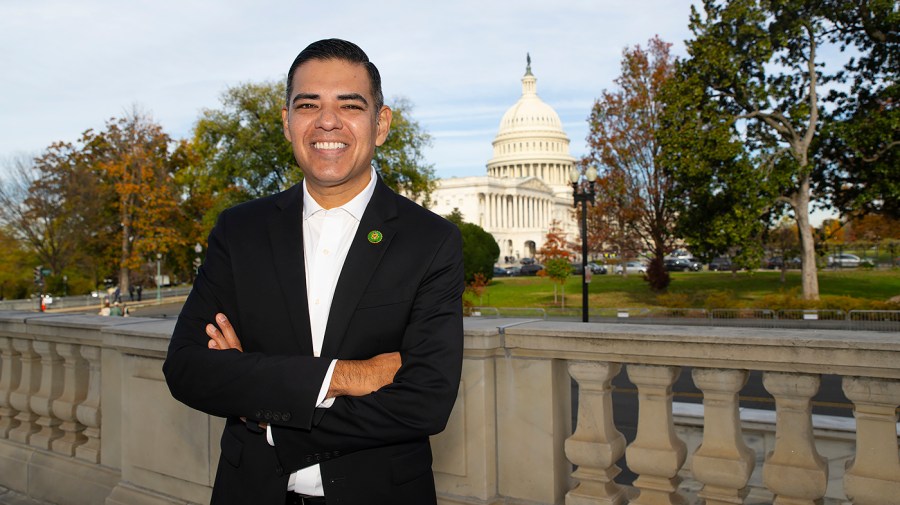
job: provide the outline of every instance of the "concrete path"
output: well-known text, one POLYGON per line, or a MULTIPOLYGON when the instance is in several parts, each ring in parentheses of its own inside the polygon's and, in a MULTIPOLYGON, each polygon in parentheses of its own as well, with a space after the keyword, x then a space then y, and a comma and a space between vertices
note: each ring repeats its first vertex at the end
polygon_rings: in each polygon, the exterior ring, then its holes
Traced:
POLYGON ((0 486, 0 505, 54 505, 48 502, 41 502, 27 497, 19 493, 7 489, 7 488, 0 486))

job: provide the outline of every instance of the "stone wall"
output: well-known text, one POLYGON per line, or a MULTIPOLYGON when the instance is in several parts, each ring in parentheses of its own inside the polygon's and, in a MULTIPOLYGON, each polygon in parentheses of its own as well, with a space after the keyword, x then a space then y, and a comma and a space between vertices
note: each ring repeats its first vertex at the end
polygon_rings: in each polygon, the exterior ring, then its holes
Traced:
MULTIPOLYGON (((458 400, 446 431, 433 438, 435 476, 442 504, 528 503, 533 504, 649 504, 704 500, 709 504, 782 502, 787 503, 895 503, 900 487, 896 408, 900 403, 900 342, 893 333, 635 325, 471 318, 466 320, 466 352, 458 400), (843 389, 856 409, 856 430, 815 425, 809 402, 823 373, 843 375, 843 389), (639 406, 637 437, 628 445, 613 422, 611 380, 622 372, 637 386, 639 406), (763 371, 765 387, 775 399, 777 412, 768 418, 742 418, 737 395, 750 370, 763 371), (703 407, 673 406, 671 386, 683 367, 692 367, 692 380, 703 393, 703 407), (623 454, 629 469, 639 475, 632 488, 614 483, 623 454), (572 404, 577 404, 577 428, 573 433, 572 404), (577 398, 573 398, 572 380, 577 381, 577 398)), ((160 369, 174 321, 0 311, 0 485, 38 499, 61 504, 151 505, 209 503, 223 421, 189 409, 170 397, 160 369)))

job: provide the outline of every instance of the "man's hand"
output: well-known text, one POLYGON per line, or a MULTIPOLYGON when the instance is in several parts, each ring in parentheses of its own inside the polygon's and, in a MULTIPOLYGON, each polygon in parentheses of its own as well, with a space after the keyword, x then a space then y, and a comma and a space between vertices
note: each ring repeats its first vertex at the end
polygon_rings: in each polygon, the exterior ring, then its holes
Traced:
POLYGON ((219 327, 213 324, 206 325, 206 332, 210 339, 208 342, 208 348, 217 350, 236 349, 241 352, 243 351, 241 343, 236 334, 234 329, 224 314, 217 313, 215 319, 219 327))
POLYGON ((325 398, 331 398, 339 396, 363 396, 375 391, 388 384, 392 383, 395 375, 402 363, 399 352, 391 352, 378 355, 366 360, 338 360, 335 366, 328 392, 325 398))

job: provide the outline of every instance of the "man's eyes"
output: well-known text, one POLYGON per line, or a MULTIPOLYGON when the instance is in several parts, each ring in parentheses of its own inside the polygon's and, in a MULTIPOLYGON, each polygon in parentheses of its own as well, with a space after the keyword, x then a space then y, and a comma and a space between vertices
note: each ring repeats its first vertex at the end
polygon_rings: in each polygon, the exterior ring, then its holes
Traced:
MULTIPOLYGON (((342 109, 358 111, 362 111, 366 109, 362 105, 353 103, 346 103, 341 105, 342 109)), ((316 109, 319 107, 318 104, 312 103, 299 103, 294 107, 297 109, 302 109, 307 110, 316 109)))

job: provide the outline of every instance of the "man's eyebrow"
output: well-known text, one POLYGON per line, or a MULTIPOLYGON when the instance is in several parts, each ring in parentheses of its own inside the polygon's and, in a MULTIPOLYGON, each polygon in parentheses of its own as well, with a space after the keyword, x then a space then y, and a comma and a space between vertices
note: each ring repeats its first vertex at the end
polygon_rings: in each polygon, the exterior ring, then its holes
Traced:
POLYGON ((298 93, 292 98, 292 103, 301 100, 318 100, 321 96, 317 94, 305 93, 298 93))
POLYGON ((346 94, 342 94, 337 96, 338 100, 355 100, 360 101, 367 106, 369 105, 365 97, 358 93, 350 93, 346 94))

